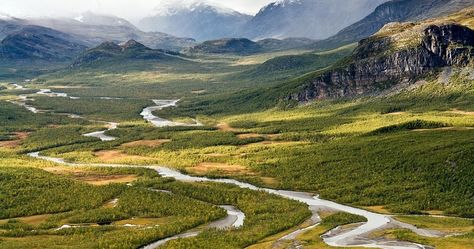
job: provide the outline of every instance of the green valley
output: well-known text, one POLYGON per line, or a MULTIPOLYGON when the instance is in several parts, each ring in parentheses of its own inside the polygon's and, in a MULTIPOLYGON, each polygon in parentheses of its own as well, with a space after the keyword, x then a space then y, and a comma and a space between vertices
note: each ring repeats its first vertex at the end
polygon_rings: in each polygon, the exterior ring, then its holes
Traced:
MULTIPOLYGON (((82 36, 30 27, 8 38, 8 51, 15 54, 13 38, 21 40, 21 50, 37 56, 31 61, 6 57, 6 50, 0 50, 0 248, 230 248, 267 249, 274 248, 405 248, 474 249, 474 11, 473 7, 460 10, 430 9, 430 16, 385 25, 381 30, 359 42, 328 50, 317 47, 318 42, 302 38, 254 41, 242 38, 214 40, 174 50, 151 47, 138 39, 117 42, 82 36), (56 42, 43 48, 35 39, 56 42)), ((141 34, 160 36, 159 31, 141 34)))

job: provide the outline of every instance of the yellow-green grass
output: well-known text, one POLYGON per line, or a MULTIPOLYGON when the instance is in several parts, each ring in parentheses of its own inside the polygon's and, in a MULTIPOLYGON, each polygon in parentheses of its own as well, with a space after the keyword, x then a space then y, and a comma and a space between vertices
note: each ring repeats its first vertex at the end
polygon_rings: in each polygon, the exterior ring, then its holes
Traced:
POLYGON ((455 233, 466 233, 474 231, 474 219, 468 219, 453 217, 448 217, 426 216, 396 216, 395 219, 407 223, 412 224, 419 228, 433 229, 434 230, 445 232, 450 234, 455 233))
POLYGON ((406 241, 410 241, 421 244, 431 246, 437 249, 474 249, 474 233, 472 232, 468 234, 449 237, 441 238, 430 238, 421 236, 414 233, 408 230, 397 229, 399 230, 389 230, 376 234, 376 236, 383 236, 387 238, 401 240, 406 241))

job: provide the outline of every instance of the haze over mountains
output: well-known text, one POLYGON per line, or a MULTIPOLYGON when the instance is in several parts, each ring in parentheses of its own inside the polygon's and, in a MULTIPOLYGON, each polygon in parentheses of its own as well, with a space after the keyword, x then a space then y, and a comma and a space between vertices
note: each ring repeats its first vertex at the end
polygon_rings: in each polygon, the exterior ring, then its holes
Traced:
POLYGON ((31 58, 40 59, 71 58, 79 53, 105 42, 123 43, 130 40, 134 40, 150 48, 177 51, 189 51, 203 53, 227 53, 250 54, 258 52, 298 48, 328 49, 356 42, 373 34, 389 22, 414 21, 440 16, 455 12, 472 5, 472 0, 374 0, 281 0, 263 7, 255 16, 245 15, 234 10, 213 5, 201 1, 178 5, 170 4, 158 7, 154 16, 144 18, 137 26, 122 18, 109 15, 101 15, 90 12, 67 18, 35 18, 21 19, 5 15, 0 15, 0 40, 4 40, 1 53, 3 58, 31 58), (64 55, 51 53, 50 49, 58 46, 65 51, 64 55), (44 46, 35 46, 36 42, 44 46), (13 55, 14 50, 20 54, 13 55), (247 38, 248 40, 237 39, 235 38, 247 38), (200 41, 209 41, 201 44, 200 41))
POLYGON ((194 2, 190 4, 173 4, 158 6, 156 15, 142 19, 138 26, 146 31, 159 31, 178 36, 192 37, 198 40, 208 40, 233 37, 244 37, 252 39, 301 37, 316 39, 326 38, 343 28, 359 20, 375 9, 380 4, 388 0, 337 0, 333 1, 321 0, 280 0, 263 7, 254 17, 229 9, 216 6, 203 2, 194 2))
POLYGON ((140 21, 139 27, 146 31, 156 31, 168 33, 176 36, 187 37, 192 37, 198 40, 205 40, 216 39, 226 37, 233 37, 238 35, 237 31, 253 17, 240 13, 231 9, 215 6, 202 2, 195 2, 187 5, 178 4, 170 4, 159 7, 158 12, 155 16, 147 17, 140 21))
POLYGON ((393 0, 380 5, 372 13, 361 20, 345 28, 333 36, 325 40, 315 43, 314 47, 319 48, 334 48, 338 46, 355 42, 370 36, 378 31, 386 24, 392 22, 418 21, 426 19, 438 17, 459 11, 473 5, 473 0, 393 0))
POLYGON ((254 39, 272 38, 305 37, 315 39, 323 39, 333 35, 343 28, 359 20, 370 13, 380 4, 388 0, 333 0, 329 1, 325 0, 282 0, 270 4, 262 8, 257 15, 240 30, 242 36, 254 39))

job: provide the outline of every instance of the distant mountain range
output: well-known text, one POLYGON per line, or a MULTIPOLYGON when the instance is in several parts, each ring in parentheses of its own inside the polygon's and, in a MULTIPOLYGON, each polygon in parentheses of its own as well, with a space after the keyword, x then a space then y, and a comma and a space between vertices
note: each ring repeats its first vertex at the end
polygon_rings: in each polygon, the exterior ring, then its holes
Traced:
POLYGON ((369 14, 380 4, 389 0, 287 0, 282 0, 270 4, 261 9, 240 31, 240 36, 254 39, 275 38, 300 37, 305 37, 315 39, 323 39, 335 34, 340 30, 357 21, 369 14))
POLYGON ((269 38, 305 37, 315 39, 327 38, 343 28, 359 20, 371 12, 380 4, 389 0, 282 0, 270 4, 262 8, 256 16, 250 16, 233 10, 215 6, 204 2, 196 2, 189 4, 173 4, 160 6, 156 15, 142 19, 138 26, 142 29, 148 31, 159 31, 182 37, 191 37, 201 41, 235 37, 244 37, 255 40, 269 38))
POLYGON ((179 50, 185 47, 189 47, 195 44, 195 40, 188 38, 180 38, 160 32, 144 32, 140 30, 132 24, 124 19, 112 16, 99 15, 88 12, 81 15, 75 18, 47 18, 31 19, 27 20, 28 24, 43 26, 79 36, 94 46, 106 41, 111 41, 119 43, 132 39, 136 40, 150 47, 173 50, 179 50))
POLYGON ((72 65, 73 68, 79 68, 96 65, 100 63, 104 64, 109 63, 123 63, 132 60, 152 60, 167 61, 178 60, 179 53, 157 49, 152 49, 134 40, 130 40, 123 44, 117 44, 113 42, 105 42, 96 47, 87 50, 75 59, 72 65))
POLYGON ((245 15, 233 10, 217 7, 200 1, 190 4, 170 5, 160 6, 156 15, 142 19, 138 26, 146 31, 159 31, 182 37, 191 37, 201 41, 228 38, 240 38, 244 37, 253 40, 259 40, 269 38, 275 38, 282 39, 292 37, 304 37, 317 40, 326 40, 319 44, 327 44, 333 47, 358 41, 373 34, 387 23, 397 21, 415 21, 445 15, 457 11, 474 4, 473 0, 280 0, 266 5, 254 16, 245 15))
POLYGON ((0 41, 2 40, 8 35, 14 32, 21 30, 25 24, 24 20, 4 15, 0 15, 0 41))
POLYGON ((257 53, 275 51, 293 49, 308 46, 314 43, 315 41, 310 39, 304 38, 268 39, 260 40, 256 42, 245 38, 226 38, 220 39, 207 41, 195 46, 187 51, 194 53, 208 53, 225 54, 227 53, 232 54, 247 55, 257 53))
POLYGON ((127 20, 114 16, 100 15, 88 12, 73 18, 50 18, 20 19, 5 15, 0 15, 0 23, 1 59, 27 59, 64 60, 71 59, 87 49, 106 42, 118 44, 131 39, 152 49, 160 49, 170 51, 189 51, 197 53, 232 53, 241 55, 297 48, 324 50, 356 42, 372 35, 386 24, 392 22, 417 21, 449 14, 474 5, 473 0, 390 0, 298 0, 280 0, 266 6, 254 17, 231 10, 203 3, 176 6, 172 5, 160 9, 156 16, 143 19, 139 24, 151 30, 163 29, 179 36, 191 36, 201 39, 215 38, 199 44, 193 38, 180 38, 166 33, 142 31, 127 20), (331 35, 331 37, 317 41, 307 38, 294 38, 301 37, 323 38, 331 35), (256 39, 265 37, 292 37, 283 39, 268 38, 255 41, 256 39))
POLYGON ((7 59, 29 59, 52 60, 69 60, 74 58, 87 48, 87 43, 71 35, 48 28, 37 26, 24 26, 18 31, 16 31, 6 36, 0 43, 0 58, 7 59))
POLYGON ((195 2, 190 4, 169 4, 161 7, 156 15, 145 18, 139 22, 139 27, 146 31, 156 31, 163 32, 182 37, 191 37, 201 41, 234 37, 238 36, 237 31, 253 17, 230 9, 219 7, 202 2, 195 2))

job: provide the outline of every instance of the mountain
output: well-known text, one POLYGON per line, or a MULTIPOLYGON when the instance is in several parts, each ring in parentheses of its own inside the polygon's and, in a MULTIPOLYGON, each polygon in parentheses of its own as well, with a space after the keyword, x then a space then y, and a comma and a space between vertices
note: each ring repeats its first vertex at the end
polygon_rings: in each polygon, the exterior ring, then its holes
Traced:
POLYGON ((251 19, 251 16, 243 14, 233 10, 219 7, 202 2, 194 2, 187 5, 183 3, 177 4, 172 3, 165 6, 161 6, 158 13, 153 16, 145 18, 139 22, 139 27, 146 31, 157 31, 167 33, 181 37, 191 37, 201 41, 217 39, 228 37, 235 37, 238 29, 251 19))
POLYGON ((371 14, 359 21, 347 27, 328 39, 316 43, 313 47, 322 49, 333 48, 361 40, 372 35, 388 23, 393 22, 418 21, 442 16, 459 11, 474 5, 473 0, 392 0, 377 7, 371 14))
POLYGON ((8 35, 14 32, 16 32, 22 29, 25 23, 24 20, 16 18, 6 15, 1 15, 0 13, 0 41, 2 40, 8 35))
POLYGON ((5 59, 21 59, 60 60, 70 60, 86 49, 87 45, 84 41, 65 33, 44 27, 36 26, 24 26, 21 30, 12 33, 2 40, 0 44, 0 58, 5 59))
POLYGON ((89 11, 82 14, 73 19, 77 21, 87 25, 104 26, 126 26, 131 28, 136 29, 136 27, 128 21, 122 18, 116 17, 117 16, 105 15, 100 15, 89 11))
POLYGON ((245 38, 228 38, 216 40, 206 41, 192 48, 189 52, 196 53, 227 53, 243 55, 251 54, 261 52, 263 51, 263 47, 258 44, 258 43, 245 38))
POLYGON ((338 63, 329 70, 308 75, 293 82, 297 87, 293 89, 293 93, 288 95, 286 99, 301 102, 305 102, 317 99, 347 97, 370 94, 385 90, 404 82, 413 82, 420 77, 446 66, 465 66, 473 62, 474 56, 474 8, 467 11, 445 18, 418 23, 394 23, 388 24, 373 36, 361 41, 351 56, 338 63))
POLYGON ((239 32, 241 36, 253 39, 276 38, 299 37, 305 37, 315 39, 323 39, 335 34, 340 30, 357 21, 364 17, 374 10, 377 6, 388 0, 285 0, 281 0, 276 2, 271 3, 260 10, 255 17, 246 24, 239 32))
POLYGON ((164 33, 152 32, 144 32, 140 30, 127 21, 118 17, 97 15, 89 12, 73 19, 71 18, 46 18, 30 19, 27 21, 31 24, 47 27, 78 36, 88 41, 91 47, 96 46, 106 41, 113 41, 118 43, 132 39, 139 41, 149 47, 172 50, 179 50, 183 48, 192 46, 195 44, 193 39, 176 37, 164 33))
POLYGON ((88 50, 77 58, 72 65, 72 67, 82 67, 92 65, 97 65, 94 63, 117 62, 124 63, 129 60, 177 60, 178 53, 157 49, 152 49, 134 40, 130 40, 127 42, 120 45, 113 42, 105 42, 94 48, 88 50))
POLYGON ((286 50, 300 48, 305 47, 311 44, 314 44, 315 41, 311 39, 305 38, 290 38, 280 39, 269 38, 257 41, 258 44, 263 47, 265 51, 273 51, 286 50))
POLYGON ((226 53, 242 55, 247 55, 264 52, 278 51, 301 48, 306 47, 311 44, 314 44, 315 41, 310 39, 304 38, 297 38, 275 39, 266 39, 257 41, 253 41, 246 38, 225 38, 221 39, 206 41, 197 45, 187 51, 194 53, 214 53, 216 54, 221 53, 225 54, 226 53))

